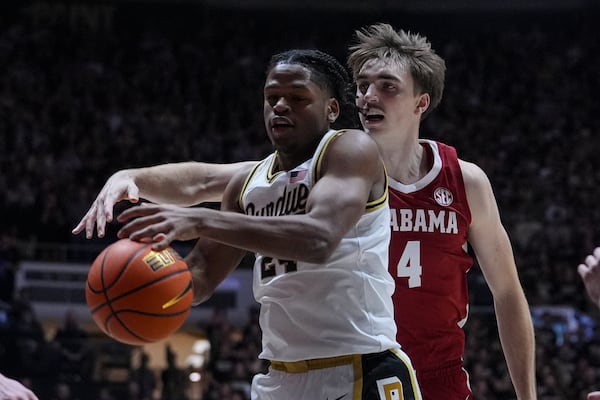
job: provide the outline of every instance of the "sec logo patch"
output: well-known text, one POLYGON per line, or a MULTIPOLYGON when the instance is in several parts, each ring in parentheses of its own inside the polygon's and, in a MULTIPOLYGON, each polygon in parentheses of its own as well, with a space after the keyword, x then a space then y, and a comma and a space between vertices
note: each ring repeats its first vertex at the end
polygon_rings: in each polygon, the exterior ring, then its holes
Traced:
POLYGON ((434 192, 433 196, 435 200, 439 205, 444 206, 448 206, 452 204, 454 199, 453 200, 453 195, 451 191, 446 188, 442 187, 438 187, 434 192))

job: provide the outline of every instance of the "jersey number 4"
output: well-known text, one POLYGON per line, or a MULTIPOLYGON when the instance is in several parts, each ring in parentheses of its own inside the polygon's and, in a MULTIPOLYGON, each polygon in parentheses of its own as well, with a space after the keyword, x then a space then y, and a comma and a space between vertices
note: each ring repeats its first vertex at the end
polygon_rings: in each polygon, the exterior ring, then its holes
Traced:
POLYGON ((408 288, 421 287, 421 278, 422 272, 420 245, 420 241, 408 241, 405 247, 401 257, 397 265, 397 277, 408 277, 408 288))

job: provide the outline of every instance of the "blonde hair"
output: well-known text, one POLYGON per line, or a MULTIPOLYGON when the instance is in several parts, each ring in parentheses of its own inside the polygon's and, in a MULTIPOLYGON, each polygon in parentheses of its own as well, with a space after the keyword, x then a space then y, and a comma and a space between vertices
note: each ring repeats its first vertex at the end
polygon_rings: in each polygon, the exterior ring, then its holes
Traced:
POLYGON ((424 116, 434 109, 440 102, 443 94, 446 68, 444 60, 431 48, 431 44, 426 37, 416 33, 407 32, 403 30, 396 31, 390 24, 378 23, 356 31, 355 36, 355 41, 349 48, 348 64, 355 78, 366 63, 371 60, 377 59, 397 65, 408 69, 413 78, 415 93, 428 93, 430 97, 430 105, 424 116))

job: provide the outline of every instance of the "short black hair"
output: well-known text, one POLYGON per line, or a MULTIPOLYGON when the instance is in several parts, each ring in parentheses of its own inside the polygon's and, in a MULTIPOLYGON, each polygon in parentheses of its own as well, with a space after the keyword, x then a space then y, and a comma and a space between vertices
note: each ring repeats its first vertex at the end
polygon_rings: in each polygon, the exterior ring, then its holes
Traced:
POLYGON ((335 129, 360 129, 361 125, 358 116, 358 109, 355 103, 355 96, 353 83, 349 71, 334 57, 322 51, 313 49, 293 49, 273 55, 267 67, 267 74, 278 64, 284 63, 300 65, 310 70, 314 73, 312 77, 313 81, 323 87, 327 88, 338 101, 340 105, 340 111, 338 119, 331 125, 335 129))

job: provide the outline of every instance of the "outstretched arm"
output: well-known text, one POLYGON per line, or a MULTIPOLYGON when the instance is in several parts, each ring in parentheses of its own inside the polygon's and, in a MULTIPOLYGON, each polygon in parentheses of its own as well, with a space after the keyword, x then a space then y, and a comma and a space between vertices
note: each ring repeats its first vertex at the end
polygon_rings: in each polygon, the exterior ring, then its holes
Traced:
POLYGON ((235 172, 248 165, 254 165, 255 162, 244 162, 228 164, 213 164, 197 162, 182 162, 142 168, 121 170, 112 175, 107 181, 88 211, 72 232, 77 234, 85 230, 87 239, 93 238, 94 226, 99 237, 103 237, 105 233, 105 224, 113 220, 113 211, 115 204, 122 200, 127 200, 135 204, 142 198, 157 203, 166 203, 187 206, 209 201, 220 201, 225 187, 235 172))
POLYGON ((589 296, 596 305, 600 308, 600 247, 596 247, 592 253, 586 257, 584 262, 578 266, 578 272, 585 286, 587 292, 589 296))
POLYGON ((204 237, 235 247, 277 258, 310 262, 322 262, 328 258, 344 236, 365 211, 366 205, 376 186, 380 197, 385 191, 385 176, 377 148, 371 138, 363 132, 351 131, 341 135, 330 144, 323 162, 322 175, 309 194, 305 214, 277 216, 254 216, 230 212, 217 211, 205 208, 183 208, 172 206, 145 205, 128 209, 119 216, 119 221, 128 222, 119 232, 119 237, 129 237, 134 240, 149 238, 156 240, 154 248, 158 250, 164 248, 173 240, 188 240, 199 237, 204 237))
MULTIPOLYGON (((239 264, 247 251, 204 238, 199 238, 191 252, 186 256, 185 260, 192 274, 194 286, 194 304, 197 305, 209 299, 219 285, 239 264)), ((248 173, 249 168, 242 168, 232 179, 228 185, 223 195, 221 206, 222 211, 242 213, 237 201, 241 189, 248 173)))
POLYGON ((17 381, 0 374, 0 399, 11 400, 38 400, 38 398, 33 392, 17 381))
POLYGON ((534 331, 529 306, 520 283, 509 238, 501 222, 497 205, 490 182, 484 172, 474 164, 460 161, 472 216, 472 221, 469 231, 468 239, 473 248, 487 283, 493 296, 500 339, 510 375, 519 400, 536 400, 535 349, 534 331))

